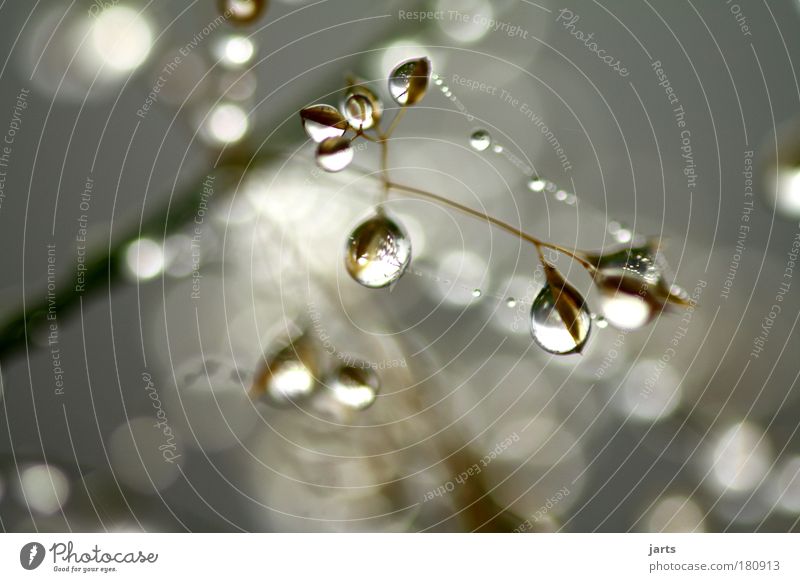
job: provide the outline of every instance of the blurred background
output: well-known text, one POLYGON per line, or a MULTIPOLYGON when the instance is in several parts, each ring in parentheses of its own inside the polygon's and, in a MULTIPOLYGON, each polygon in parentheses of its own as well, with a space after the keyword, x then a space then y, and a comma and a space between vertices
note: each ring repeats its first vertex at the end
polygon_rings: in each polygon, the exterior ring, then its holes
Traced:
MULTIPOLYGON (((0 283, 0 528, 10 531, 797 531, 800 518, 800 449, 798 403, 800 287, 795 271, 800 240, 800 92, 794 62, 800 57, 799 2, 631 2, 475 0, 400 1, 272 0, 250 21, 247 1, 73 1, 0 3, 0 235, 5 275, 0 283), (659 239, 673 279, 692 297, 692 306, 661 314, 641 330, 619 330, 598 319, 581 355, 555 356, 537 347, 530 333, 530 308, 543 283, 534 247, 478 220, 404 192, 394 192, 385 207, 409 234, 413 262, 391 287, 370 290, 352 281, 344 267, 345 242, 381 197, 379 144, 354 141, 354 162, 341 173, 320 170, 297 111, 317 102, 340 106, 348 74, 364 81, 382 100, 387 120, 397 111, 386 80, 398 62, 426 56, 434 72, 425 98, 408 110, 389 144, 391 180, 439 194, 571 249, 612 249, 643 236, 659 239), (251 386, 264 386, 264 365, 277 355, 295 399, 250 398, 251 386), (356 384, 342 374, 352 362, 362 362, 356 384)), ((598 299, 585 272, 561 254, 555 263, 594 308, 598 299)))

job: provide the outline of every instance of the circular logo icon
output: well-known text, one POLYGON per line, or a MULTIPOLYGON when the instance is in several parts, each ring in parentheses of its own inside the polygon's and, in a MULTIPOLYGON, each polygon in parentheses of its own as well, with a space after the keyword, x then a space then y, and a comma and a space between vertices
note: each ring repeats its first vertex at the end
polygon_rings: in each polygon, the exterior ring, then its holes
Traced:
POLYGON ((37 542, 29 542, 23 546, 20 552, 20 562, 23 568, 27 570, 33 570, 40 566, 44 559, 46 554, 44 546, 37 542))

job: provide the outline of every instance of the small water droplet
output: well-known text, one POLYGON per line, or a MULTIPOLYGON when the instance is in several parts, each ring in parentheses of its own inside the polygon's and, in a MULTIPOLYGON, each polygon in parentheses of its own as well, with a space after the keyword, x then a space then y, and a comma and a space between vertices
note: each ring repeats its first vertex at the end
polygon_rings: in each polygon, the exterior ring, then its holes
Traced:
POLYGON ((507 307, 511 308, 515 308, 517 304, 516 298, 510 297, 506 300, 506 303, 507 307))
POLYGON ((478 298, 481 297, 482 293, 483 292, 479 289, 477 288, 472 291, 472 295, 474 298, 478 298))
POLYGON ((608 323, 604 317, 600 316, 594 316, 594 314, 593 313, 593 317, 595 317, 595 322, 598 328, 604 329, 608 327, 608 323))
POLYGON ((499 154, 503 152, 503 146, 499 144, 495 144, 492 149, 493 149, 494 152, 499 154))
POLYGON ((373 368, 366 363, 359 363, 350 365, 343 365, 336 372, 332 380, 327 384, 335 401, 349 409, 358 410, 364 410, 374 403, 379 392, 380 382, 377 374, 373 368))
POLYGON ((619 228, 614 235, 615 240, 620 243, 626 243, 632 241, 632 233, 629 229, 625 228, 619 228))
POLYGON ((491 137, 488 131, 484 129, 478 129, 471 134, 469 142, 472 148, 477 151, 485 151, 491 146, 491 137))
POLYGON ((312 344, 304 335, 291 342, 268 358, 263 364, 253 383, 252 392, 255 396, 264 395, 270 404, 280 407, 287 406, 294 402, 298 402, 312 394, 317 385, 316 379, 318 371, 318 364, 315 350, 312 344))
POLYGON ((348 239, 345 255, 345 266, 351 277, 360 284, 372 288, 385 287, 399 278, 410 263, 411 255, 411 242, 404 230, 393 220, 384 215, 375 215, 355 228, 348 239))
POLYGON ((316 159, 319 166, 325 170, 331 172, 337 172, 342 170, 348 166, 352 161, 354 156, 354 152, 347 137, 331 137, 320 143, 316 155, 316 159))
POLYGON ((551 286, 546 284, 534 301, 531 310, 531 330, 533 338, 540 347, 553 354, 562 355, 580 352, 588 339, 591 327, 591 318, 587 306, 582 302, 575 322, 577 338, 573 336, 570 332, 556 307, 555 300, 551 286))
POLYGON ((567 196, 567 192, 563 190, 558 190, 555 195, 555 197, 558 201, 562 201, 566 200, 567 196))
POLYGON ((541 178, 537 176, 533 176, 528 182, 528 187, 531 191, 536 192, 543 192, 546 186, 546 181, 541 178))

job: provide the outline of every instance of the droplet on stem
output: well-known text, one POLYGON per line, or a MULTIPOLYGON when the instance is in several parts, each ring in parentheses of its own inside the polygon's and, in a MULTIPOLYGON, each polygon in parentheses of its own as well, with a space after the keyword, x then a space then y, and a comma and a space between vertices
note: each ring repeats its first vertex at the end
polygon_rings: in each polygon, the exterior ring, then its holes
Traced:
POLYGON ((551 264, 543 263, 547 282, 534 301, 531 310, 531 330, 533 338, 540 347, 553 354, 563 355, 581 352, 589 337, 591 328, 591 316, 583 298, 560 274, 551 264))
POLYGON ((252 384, 251 393, 254 397, 265 396, 269 403, 275 406, 284 407, 304 399, 311 395, 316 388, 319 369, 317 353, 312 343, 305 335, 301 335, 265 359, 252 384))
POLYGON ((233 23, 243 25, 252 23, 260 17, 266 9, 268 4, 267 0, 219 0, 220 12, 225 16, 233 23))
POLYGON ((318 143, 330 138, 343 136, 347 128, 347 121, 335 107, 325 104, 319 104, 301 110, 300 115, 304 129, 309 138, 318 143))
POLYGON ((378 214, 358 225, 351 234, 348 239, 345 251, 345 262, 346 270, 355 281, 369 288, 382 288, 396 281, 404 272, 411 260, 411 242, 406 233, 398 223, 383 214, 378 214))
POLYGON ((395 102, 402 106, 412 105, 420 101, 426 92, 430 75, 430 60, 424 57, 405 61, 397 66, 390 75, 388 82, 389 92, 395 102))
MULTIPOLYGON (((348 82, 349 85, 345 93, 344 102, 342 106, 346 118, 350 121, 347 113, 348 107, 348 103, 353 97, 357 100, 349 105, 352 107, 357 106, 354 112, 358 112, 362 109, 366 109, 367 103, 369 107, 369 116, 364 116, 365 118, 362 125, 350 123, 355 129, 369 129, 379 124, 383 113, 383 105, 381 99, 370 89, 365 85, 361 84, 355 79, 349 77, 348 82)), ((361 120, 355 119, 357 123, 361 120)))
POLYGON ((490 146, 492 142, 491 137, 488 131, 484 129, 479 129, 470 134, 470 146, 475 150, 481 152, 487 150, 490 146))
POLYGON ((531 191, 536 192, 542 192, 545 190, 546 184, 545 180, 537 176, 533 176, 528 182, 528 187, 531 191))
POLYGON ((364 410, 375 402, 380 386, 380 381, 374 369, 365 362, 359 362, 340 366, 326 386, 334 400, 344 407, 355 410, 364 410))
POLYGON ((374 125, 372 105, 368 98, 360 94, 353 94, 347 98, 343 107, 344 115, 347 121, 351 127, 357 130, 365 130, 370 128, 374 125))
POLYGON ((324 140, 319 144, 316 154, 316 159, 319 166, 325 170, 331 172, 337 172, 342 170, 348 166, 352 161, 354 156, 354 151, 351 146, 351 141, 345 137, 332 137, 324 140))

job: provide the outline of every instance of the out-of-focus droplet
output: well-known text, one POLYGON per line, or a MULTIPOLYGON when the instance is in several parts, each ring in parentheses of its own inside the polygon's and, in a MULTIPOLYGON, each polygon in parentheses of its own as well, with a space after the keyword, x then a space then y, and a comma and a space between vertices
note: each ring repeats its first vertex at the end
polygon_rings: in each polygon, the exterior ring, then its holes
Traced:
POLYGON ((311 107, 302 109, 300 115, 304 129, 309 138, 318 143, 330 138, 343 136, 347 128, 347 121, 335 107, 325 104, 319 104, 311 107))
POLYGON ((349 96, 346 100, 343 108, 345 117, 350 126, 357 130, 365 130, 370 128, 374 125, 372 104, 366 96, 359 94, 354 94, 349 96))
POLYGON ((484 151, 488 149, 492 143, 491 136, 487 130, 483 129, 478 129, 470 135, 469 143, 472 148, 477 151, 484 151))
POLYGON ((424 57, 406 61, 397 66, 392 72, 388 81, 389 92, 396 103, 402 106, 412 105, 420 101, 426 92, 430 74, 430 61, 424 57))
POLYGON ((704 522, 705 513, 699 505, 690 498, 679 495, 672 495, 659 500, 653 507, 649 513, 647 521, 647 531, 652 532, 677 533, 690 532, 701 533, 705 531, 704 522))
POLYGON ((337 172, 342 170, 348 166, 352 161, 354 157, 354 151, 351 145, 351 141, 345 137, 332 137, 324 140, 319 144, 316 154, 316 160, 318 165, 325 170, 329 172, 337 172))
POLYGON ((680 403, 682 398, 681 377, 675 368, 658 360, 650 359, 644 359, 637 362, 629 371, 620 387, 620 402, 623 413, 638 419, 649 421, 654 421, 665 418, 674 412, 680 403))
POLYGON ((512 297, 509 297, 506 301, 506 305, 508 308, 512 308, 512 309, 516 307, 517 303, 516 299, 512 297))
POLYGON ((253 22, 259 18, 267 8, 268 0, 219 0, 219 9, 221 13, 229 19, 232 23, 245 25, 253 22))
POLYGON ((69 498, 70 490, 69 482, 63 471, 56 467, 45 464, 38 464, 25 467, 20 473, 17 492, 18 502, 39 513, 47 515, 54 513, 64 506, 69 498))
POLYGON ((404 273, 411 259, 411 243, 407 234, 397 222, 382 214, 378 214, 358 225, 348 239, 345 251, 345 264, 347 271, 353 279, 362 285, 372 288, 384 287, 395 281, 404 273))
POLYGON ((252 58, 255 53, 255 48, 254 44, 250 38, 243 36, 233 35, 228 37, 220 44, 218 49, 219 57, 223 64, 233 67, 237 67, 248 63, 252 58))
POLYGON ((495 15, 491 2, 487 0, 451 0, 438 0, 435 6, 435 11, 440 14, 456 14, 455 18, 440 18, 436 20, 437 24, 448 37, 460 43, 475 43, 489 33, 492 29, 488 23, 495 22, 495 15))
POLYGON ((774 484, 776 491, 777 504, 780 509, 788 513, 795 514, 800 514, 800 456, 795 456, 786 460, 778 473, 774 484))
POLYGON ((604 320, 618 329, 627 330, 636 330, 650 322, 656 313, 653 307, 643 296, 636 293, 627 293, 618 289, 619 285, 615 285, 614 280, 606 280, 606 286, 607 292, 601 294, 599 301, 604 320))
POLYGON ((134 279, 141 280, 146 280, 151 279, 161 274, 165 264, 164 253, 161 246, 154 241, 148 238, 141 238, 129 244, 125 252, 125 261, 129 273, 134 279))
POLYGON ((317 386, 317 380, 319 376, 319 360, 316 348, 307 336, 303 335, 291 341, 285 346, 265 359, 255 377, 251 390, 251 394, 256 397, 264 395, 270 404, 281 407, 290 405, 295 402, 299 402, 311 395, 317 386))
POLYGON ((528 183, 528 187, 531 191, 536 192, 544 192, 546 185, 546 181, 541 178, 537 176, 534 176, 529 179, 528 183))
POLYGON ((499 154, 503 152, 504 150, 503 146, 499 144, 494 144, 492 147, 493 152, 499 154))
POLYGON ((712 483, 720 490, 742 492, 752 491, 763 479, 771 465, 771 448, 767 439, 762 430, 749 422, 742 422, 733 425, 718 435, 713 442, 711 453, 711 459, 712 483))
POLYGON ((327 385, 333 398, 340 404, 348 409, 361 410, 368 408, 375 402, 380 386, 380 381, 376 372, 366 363, 360 363, 349 365, 343 365, 337 370, 327 385))
POLYGON ((532 304, 530 319, 532 337, 541 348, 551 353, 561 355, 579 353, 587 342, 591 328, 591 319, 589 311, 581 295, 570 285, 562 280, 556 285, 554 277, 548 276, 548 283, 540 292, 532 304))
POLYGON ((249 124, 246 112, 238 105, 230 103, 220 103, 211 110, 206 121, 206 132, 209 138, 218 143, 223 144, 233 143, 242 139, 249 129, 249 124))
POLYGON ((106 65, 118 71, 131 71, 143 63, 149 54, 152 46, 152 32, 149 24, 137 10, 123 6, 113 6, 103 10, 94 20, 92 28, 92 38, 95 50, 103 59, 106 65))

